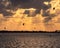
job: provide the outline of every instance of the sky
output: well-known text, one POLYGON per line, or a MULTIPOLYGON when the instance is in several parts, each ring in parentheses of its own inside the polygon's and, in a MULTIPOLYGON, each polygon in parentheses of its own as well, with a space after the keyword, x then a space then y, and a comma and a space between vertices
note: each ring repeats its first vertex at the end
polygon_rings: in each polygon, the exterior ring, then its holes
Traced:
POLYGON ((24 29, 29 30, 49 30, 50 31, 51 30, 60 29, 60 24, 56 24, 56 22, 58 22, 60 18, 60 10, 59 1, 57 0, 53 1, 49 0, 0 0, 0 31, 2 29, 15 30, 26 30, 24 29), (25 10, 28 9, 30 10, 25 10), (8 17, 10 18, 5 18, 8 17), (41 23, 42 22, 44 23, 41 23), (15 27, 12 27, 13 26, 15 27))
POLYGON ((0 0, 0 13, 1 13, 5 16, 10 16, 14 14, 12 13, 7 11, 8 9, 11 10, 15 10, 19 8, 26 9, 33 8, 37 9, 37 10, 39 13, 42 8, 44 13, 47 9, 51 8, 51 4, 45 5, 44 2, 50 2, 52 0, 0 0))

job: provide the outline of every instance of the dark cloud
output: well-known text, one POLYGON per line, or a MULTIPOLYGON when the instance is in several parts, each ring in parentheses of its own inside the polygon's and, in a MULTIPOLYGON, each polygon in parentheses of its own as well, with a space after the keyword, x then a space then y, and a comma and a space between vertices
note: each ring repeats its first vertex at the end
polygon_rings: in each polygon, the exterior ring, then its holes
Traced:
POLYGON ((6 0, 2 1, 4 0, 0 0, 0 14, 3 14, 3 16, 11 16, 13 13, 7 11, 9 7, 10 6, 5 6, 5 4, 4 3, 8 1, 6 0))
POLYGON ((43 3, 44 2, 46 1, 49 2, 52 0, 10 0, 10 1, 14 8, 18 6, 20 7, 21 8, 31 8, 42 9, 46 9, 52 7, 48 5, 48 6, 43 3), (21 6, 19 6, 19 5, 20 5, 21 6))
MULTIPOLYGON (((50 3, 48 6, 44 4, 43 2, 45 2, 45 1, 50 2, 51 0, 5 0, 6 3, 7 1, 10 2, 10 5, 8 5, 6 8, 12 9, 11 8, 14 8, 14 9, 20 7, 20 8, 35 8, 35 9, 44 9, 45 10, 51 7, 50 3), (10 8, 9 7, 10 7, 10 8)), ((0 2, 4 2, 3 0, 0 0, 0 2)), ((1 3, 0 3, 1 4, 1 3)))
MULTIPOLYGON (((34 12, 36 13, 32 13, 35 15, 32 16, 34 16, 38 13, 39 13, 42 8, 43 10, 44 13, 43 12, 44 17, 46 15, 44 14, 46 10, 50 8, 51 8, 51 4, 45 5, 44 3, 45 1, 50 2, 52 0, 16 0, 18 1, 14 0, 10 0, 11 4, 13 9, 20 8, 26 9, 33 8, 38 9, 34 12)), ((25 13, 26 15, 27 13, 29 17, 30 13, 29 15, 29 11, 26 10, 25 13)))
MULTIPOLYGON (((50 0, 5 0, 6 3, 7 2, 11 3, 7 6, 6 6, 3 4, 1 3, 4 2, 3 0, 0 0, 0 6, 1 10, 0 8, 0 13, 4 13, 2 14, 7 15, 9 14, 9 16, 11 12, 7 12, 6 10, 8 9, 13 10, 17 10, 15 9, 21 8, 26 9, 24 8, 30 9, 28 8, 33 8, 37 9, 34 14, 34 16, 36 12, 36 14, 40 12, 41 9, 43 9, 43 15, 46 16, 44 13, 45 13, 47 9, 51 8, 51 4, 46 5, 43 3, 47 1, 48 2, 52 1, 50 0), (6 12, 6 13, 5 14, 5 12, 6 12)), ((26 11, 25 10, 25 12, 26 12, 26 11)))
POLYGON ((40 10, 38 9, 32 12, 28 11, 30 10, 25 10, 24 14, 28 14, 28 18, 29 17, 33 16, 32 17, 36 16, 36 14, 40 13, 40 10))
POLYGON ((57 15, 53 14, 49 14, 44 20, 44 23, 46 23, 50 21, 52 20, 50 19, 52 19, 57 15))
MULTIPOLYGON (((54 17, 57 15, 53 14, 49 14, 49 10, 47 13, 46 10, 50 8, 51 8, 51 4, 46 5, 43 3, 47 1, 48 2, 52 1, 50 0, 0 0, 0 13, 1 13, 5 16, 12 16, 13 14, 13 13, 6 11, 9 10, 13 10, 13 11, 19 8, 27 9, 31 8, 35 8, 37 10, 31 13, 33 14, 29 13, 31 12, 27 10, 23 13, 26 14, 28 14, 29 18, 31 15, 32 17, 36 16, 36 14, 40 13, 41 8, 43 11, 43 12, 42 16, 47 18, 44 19, 44 22, 48 22, 49 21, 54 17), (6 4, 4 3, 8 2, 10 3, 6 6, 5 7, 6 4), (2 3, 3 3, 3 4, 2 5, 2 3)), ((55 8, 52 9, 55 10, 55 8)))

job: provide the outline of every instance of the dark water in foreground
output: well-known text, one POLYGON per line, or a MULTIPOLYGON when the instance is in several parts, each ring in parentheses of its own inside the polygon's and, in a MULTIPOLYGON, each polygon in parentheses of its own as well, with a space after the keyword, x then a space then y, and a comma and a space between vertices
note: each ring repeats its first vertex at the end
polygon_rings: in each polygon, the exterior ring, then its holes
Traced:
POLYGON ((60 33, 0 33, 0 48, 60 48, 60 33))

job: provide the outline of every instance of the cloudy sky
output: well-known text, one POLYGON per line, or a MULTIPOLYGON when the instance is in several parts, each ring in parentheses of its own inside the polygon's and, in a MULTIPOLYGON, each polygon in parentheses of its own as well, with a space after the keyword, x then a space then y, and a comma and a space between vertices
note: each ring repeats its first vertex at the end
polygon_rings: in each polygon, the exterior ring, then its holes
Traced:
POLYGON ((26 9, 30 8, 34 8, 39 10, 43 9, 45 11, 50 8, 51 8, 51 5, 50 4, 46 5, 45 6, 44 2, 50 2, 52 0, 0 0, 0 13, 1 13, 5 16, 11 15, 10 16, 14 13, 12 13, 5 10, 9 10, 7 9, 12 10, 16 10, 17 8, 21 8, 25 9, 28 8, 26 9))

